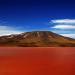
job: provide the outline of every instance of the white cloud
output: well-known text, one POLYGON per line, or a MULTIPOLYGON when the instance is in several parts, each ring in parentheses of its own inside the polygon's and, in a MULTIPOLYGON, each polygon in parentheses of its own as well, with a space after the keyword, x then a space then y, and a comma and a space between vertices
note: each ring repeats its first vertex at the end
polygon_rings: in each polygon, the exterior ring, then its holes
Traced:
POLYGON ((68 37, 75 38, 75 33, 74 35, 75 31, 75 19, 59 19, 55 20, 51 20, 50 23, 54 25, 53 26, 52 28, 55 28, 53 30, 57 33, 64 36, 68 37), (72 32, 73 29, 73 34, 72 32))
POLYGON ((62 29, 75 29, 75 26, 73 25, 56 25, 51 28, 62 29))
POLYGON ((51 28, 62 29, 75 29, 75 19, 59 19, 57 20, 51 20, 51 24, 52 23, 55 25, 51 28))
POLYGON ((18 34, 23 32, 17 30, 12 27, 6 26, 0 26, 0 36, 13 34, 18 34))
POLYGON ((75 39, 75 34, 60 34, 60 35, 73 38, 75 39))
POLYGON ((75 19, 59 19, 57 20, 51 20, 52 23, 60 23, 69 24, 67 23, 71 24, 75 24, 75 19))

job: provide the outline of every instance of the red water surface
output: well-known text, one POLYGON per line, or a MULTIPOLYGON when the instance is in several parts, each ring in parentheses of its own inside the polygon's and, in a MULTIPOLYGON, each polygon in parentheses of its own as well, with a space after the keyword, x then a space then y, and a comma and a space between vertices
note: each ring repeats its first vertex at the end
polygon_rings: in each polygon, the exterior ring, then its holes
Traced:
POLYGON ((42 47, 29 47, 31 48, 27 47, 26 48, 20 47, 0 47, 0 75, 75 75, 75 48, 73 47, 74 48, 68 47, 44 47, 46 48, 42 47))

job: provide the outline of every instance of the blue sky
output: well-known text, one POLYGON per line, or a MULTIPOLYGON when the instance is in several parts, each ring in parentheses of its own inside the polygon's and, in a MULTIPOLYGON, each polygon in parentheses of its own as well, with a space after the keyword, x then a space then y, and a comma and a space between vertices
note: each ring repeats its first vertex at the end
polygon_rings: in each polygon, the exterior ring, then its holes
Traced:
POLYGON ((75 0, 0 0, 0 35, 5 35, 14 34, 30 31, 44 30, 48 31, 52 31, 59 34, 70 37, 75 38, 75 0))

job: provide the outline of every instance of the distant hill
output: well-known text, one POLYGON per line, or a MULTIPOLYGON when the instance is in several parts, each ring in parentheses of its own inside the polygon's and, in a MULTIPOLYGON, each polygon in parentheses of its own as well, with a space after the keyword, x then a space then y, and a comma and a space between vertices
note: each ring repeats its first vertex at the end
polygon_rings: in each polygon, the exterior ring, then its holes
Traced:
POLYGON ((48 31, 31 31, 33 32, 28 32, 20 34, 5 36, 1 36, 0 39, 0 46, 10 46, 13 47, 11 46, 25 47, 75 47, 75 39, 70 38, 62 36, 52 32, 48 31))

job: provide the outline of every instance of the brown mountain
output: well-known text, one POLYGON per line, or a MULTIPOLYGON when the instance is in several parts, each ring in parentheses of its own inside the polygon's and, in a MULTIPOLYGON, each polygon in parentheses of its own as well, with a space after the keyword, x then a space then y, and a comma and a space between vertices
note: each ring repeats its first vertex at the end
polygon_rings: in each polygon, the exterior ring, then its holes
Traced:
POLYGON ((12 46, 25 47, 75 47, 75 39, 70 38, 62 36, 52 32, 48 31, 31 31, 33 32, 28 32, 20 34, 15 35, 3 36, 0 37, 0 46, 12 46))

